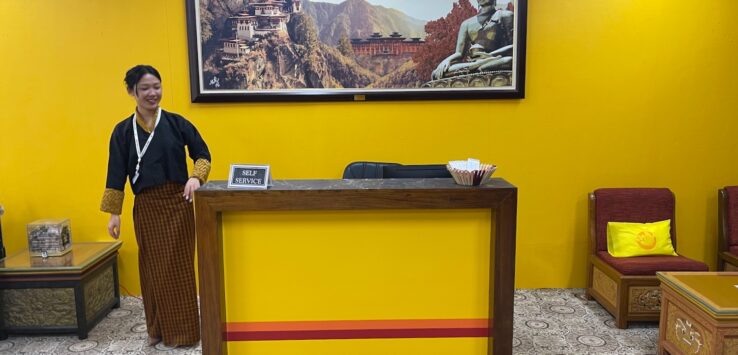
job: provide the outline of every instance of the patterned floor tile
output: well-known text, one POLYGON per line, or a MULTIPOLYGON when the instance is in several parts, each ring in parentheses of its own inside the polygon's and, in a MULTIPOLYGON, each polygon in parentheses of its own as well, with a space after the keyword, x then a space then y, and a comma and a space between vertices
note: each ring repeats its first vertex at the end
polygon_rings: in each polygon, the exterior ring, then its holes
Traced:
POLYGON ((616 329, 613 317, 595 301, 586 300, 583 289, 520 289, 515 292, 514 333, 513 353, 521 355, 537 354, 655 354, 658 335, 658 323, 632 323, 628 329, 616 329))

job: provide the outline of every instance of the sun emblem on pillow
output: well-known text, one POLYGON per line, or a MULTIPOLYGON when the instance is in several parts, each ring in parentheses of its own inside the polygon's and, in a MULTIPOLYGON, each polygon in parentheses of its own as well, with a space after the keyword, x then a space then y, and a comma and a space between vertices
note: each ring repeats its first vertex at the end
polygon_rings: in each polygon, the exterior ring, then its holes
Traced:
POLYGON ((636 243, 642 248, 646 250, 652 250, 656 245, 656 238, 653 232, 647 231, 642 231, 637 234, 635 239, 636 243))

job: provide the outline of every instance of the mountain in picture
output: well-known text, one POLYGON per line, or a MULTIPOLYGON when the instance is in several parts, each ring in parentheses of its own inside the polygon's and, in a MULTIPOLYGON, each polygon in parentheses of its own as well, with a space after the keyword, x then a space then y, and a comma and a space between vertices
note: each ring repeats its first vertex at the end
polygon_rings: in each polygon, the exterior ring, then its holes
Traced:
POLYGON ((306 2, 304 6, 304 12, 311 16, 315 20, 320 40, 326 44, 337 45, 341 37, 356 38, 365 38, 375 33, 380 33, 386 35, 397 32, 408 38, 422 38, 426 35, 424 29, 425 21, 416 19, 406 15, 398 10, 369 4, 366 0, 347 0, 339 4, 334 4, 322 2, 306 2))

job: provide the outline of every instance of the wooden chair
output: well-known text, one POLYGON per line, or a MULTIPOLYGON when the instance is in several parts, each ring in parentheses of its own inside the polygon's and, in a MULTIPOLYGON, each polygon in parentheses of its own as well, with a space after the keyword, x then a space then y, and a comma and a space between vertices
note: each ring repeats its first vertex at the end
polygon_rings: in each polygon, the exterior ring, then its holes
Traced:
POLYGON ((588 264, 588 281, 587 296, 595 299, 609 312, 614 316, 618 328, 626 328, 629 321, 659 321, 661 293, 659 288, 660 282, 654 274, 658 271, 708 271, 708 265, 682 256, 673 256, 663 255, 617 258, 610 255, 607 250, 607 222, 628 222, 647 223, 670 219, 672 242, 676 251, 675 199, 672 192, 665 188, 607 188, 597 190, 589 194, 589 210, 590 252, 588 264))
POLYGON ((718 228, 718 261, 717 265, 718 271, 738 271, 738 186, 727 186, 718 190, 718 215, 719 219, 718 228))

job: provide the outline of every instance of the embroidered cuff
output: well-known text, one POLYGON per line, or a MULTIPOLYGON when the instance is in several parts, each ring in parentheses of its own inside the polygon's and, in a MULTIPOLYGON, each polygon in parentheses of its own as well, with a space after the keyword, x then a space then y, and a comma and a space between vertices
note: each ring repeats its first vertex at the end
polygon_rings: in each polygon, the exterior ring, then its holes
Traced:
POLYGON ((103 196, 100 210, 107 213, 115 214, 120 215, 122 211, 122 207, 124 198, 124 192, 116 189, 106 188, 103 196))
POLYGON ((201 158, 196 160, 194 164, 193 172, 191 176, 199 179, 201 184, 204 184, 207 180, 211 168, 210 161, 201 158))

